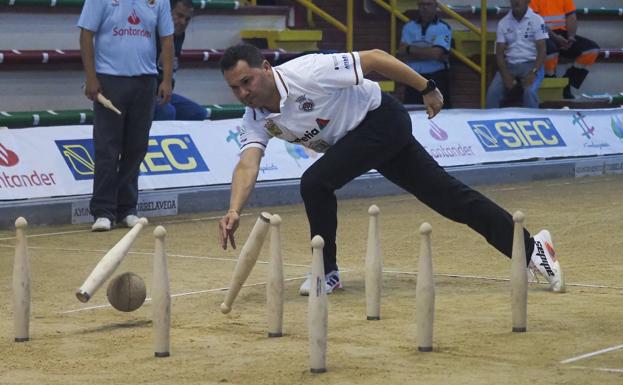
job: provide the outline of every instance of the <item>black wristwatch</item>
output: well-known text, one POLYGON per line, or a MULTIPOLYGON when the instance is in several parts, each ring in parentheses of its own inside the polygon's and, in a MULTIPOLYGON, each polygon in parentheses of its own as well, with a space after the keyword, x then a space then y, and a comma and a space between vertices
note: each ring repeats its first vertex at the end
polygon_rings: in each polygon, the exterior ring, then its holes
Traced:
POLYGON ((434 80, 430 79, 428 79, 427 83, 426 88, 420 91, 419 91, 422 96, 425 95, 434 90, 438 87, 437 86, 434 80))

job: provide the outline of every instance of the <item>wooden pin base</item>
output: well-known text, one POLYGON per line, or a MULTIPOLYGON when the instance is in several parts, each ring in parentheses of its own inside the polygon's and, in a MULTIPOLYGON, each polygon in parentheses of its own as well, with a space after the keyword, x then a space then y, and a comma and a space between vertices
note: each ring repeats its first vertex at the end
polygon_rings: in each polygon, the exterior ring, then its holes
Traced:
POLYGON ((526 332, 527 330, 527 328, 525 327, 513 327, 512 330, 512 332, 526 332))
POLYGON ((17 337, 13 340, 16 342, 26 342, 30 340, 29 337, 17 337))
POLYGON ((433 350, 433 348, 431 347, 418 347, 418 351, 423 352, 432 352, 433 350))
POLYGON ((367 316, 367 320, 379 320, 381 319, 380 316, 367 316))
POLYGON ((311 368, 310 371, 312 373, 325 373, 327 371, 326 368, 322 368, 314 369, 316 368, 311 368))
POLYGON ((155 352, 154 355, 156 357, 169 357, 170 355, 170 353, 168 352, 155 352))
POLYGON ((273 333, 269 332, 268 335, 268 337, 272 338, 275 337, 282 337, 283 335, 284 334, 280 332, 276 333, 273 333))

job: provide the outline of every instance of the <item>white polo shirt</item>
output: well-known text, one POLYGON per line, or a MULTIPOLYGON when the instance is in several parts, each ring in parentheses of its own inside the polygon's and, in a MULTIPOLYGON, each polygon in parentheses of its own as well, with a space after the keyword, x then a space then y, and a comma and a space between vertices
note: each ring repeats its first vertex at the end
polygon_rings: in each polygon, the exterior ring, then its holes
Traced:
POLYGON ((332 54, 311 54, 300 57, 273 68, 273 72, 277 88, 281 96, 279 113, 272 113, 264 109, 246 107, 240 137, 241 151, 251 147, 265 149, 269 140, 274 136, 292 143, 300 144, 317 152, 324 152, 350 131, 357 127, 369 111, 377 108, 381 101, 381 92, 378 83, 364 79, 358 52, 332 54))
POLYGON ((506 43, 507 47, 505 54, 508 63, 514 64, 532 61, 536 60, 537 52, 535 41, 540 40, 547 39, 548 35, 543 18, 529 8, 523 18, 519 21, 512 15, 512 10, 505 16, 500 21, 497 28, 497 43, 506 43))

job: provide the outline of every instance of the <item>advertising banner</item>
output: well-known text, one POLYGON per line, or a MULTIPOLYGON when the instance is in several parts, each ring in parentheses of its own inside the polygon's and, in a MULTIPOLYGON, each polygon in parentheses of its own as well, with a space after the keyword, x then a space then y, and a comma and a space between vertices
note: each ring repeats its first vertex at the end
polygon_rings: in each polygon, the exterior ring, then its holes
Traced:
MULTIPOLYGON (((446 110, 430 121, 423 111, 411 112, 414 136, 442 166, 452 166, 536 159, 590 156, 623 153, 623 109, 585 110, 547 110, 519 109, 491 110, 446 110)), ((91 126, 63 126, 0 130, 0 201, 43 197, 82 195, 91 194, 94 171, 94 156, 91 126)), ((150 134, 147 153, 141 166, 139 185, 140 190, 210 185, 229 184, 238 158, 241 119, 195 122, 154 122, 150 134)), ((262 181, 300 178, 303 172, 321 155, 300 145, 275 139, 270 142, 262 161, 258 180, 262 181)))

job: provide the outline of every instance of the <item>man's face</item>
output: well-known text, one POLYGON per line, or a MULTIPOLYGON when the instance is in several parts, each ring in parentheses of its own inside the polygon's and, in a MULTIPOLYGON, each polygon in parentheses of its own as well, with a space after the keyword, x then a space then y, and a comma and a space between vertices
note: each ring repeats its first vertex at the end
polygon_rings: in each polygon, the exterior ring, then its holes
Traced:
POLYGON ((174 25, 174 35, 180 35, 184 33, 192 17, 193 13, 193 9, 185 6, 182 2, 178 2, 171 11, 174 25))
POLYGON ((433 20, 437 13, 437 4, 435 0, 418 0, 418 9, 420 17, 423 22, 427 23, 433 20))
POLYGON ((510 3, 512 11, 517 14, 521 14, 524 13, 527 9, 530 0, 510 0, 510 3))
POLYGON ((235 66, 228 70, 224 71, 223 76, 238 100, 242 103, 252 108, 257 108, 266 106, 271 102, 274 92, 278 92, 272 78, 272 73, 270 65, 267 61, 263 62, 260 68, 250 67, 248 63, 243 60, 239 60, 235 66))

